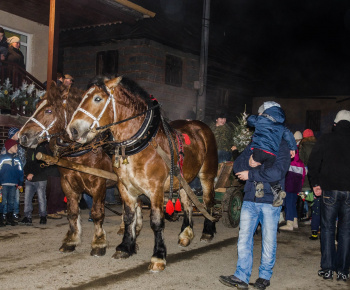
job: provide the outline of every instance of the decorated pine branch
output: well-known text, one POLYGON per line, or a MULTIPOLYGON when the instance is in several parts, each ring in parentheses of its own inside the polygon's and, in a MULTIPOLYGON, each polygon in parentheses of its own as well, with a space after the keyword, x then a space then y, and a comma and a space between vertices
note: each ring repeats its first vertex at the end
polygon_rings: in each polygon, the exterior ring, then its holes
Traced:
POLYGON ((239 152, 242 152, 244 149, 251 141, 252 136, 253 132, 247 127, 247 123, 246 119, 248 115, 247 115, 245 111, 239 115, 241 117, 237 117, 238 123, 239 124, 233 124, 233 143, 237 148, 239 152))
POLYGON ((8 77, 1 86, 0 83, 0 108, 5 109, 11 110, 15 107, 18 111, 23 112, 29 112, 31 113, 35 111, 36 104, 45 93, 45 91, 37 90, 33 84, 27 84, 24 80, 20 88, 14 89, 8 77))

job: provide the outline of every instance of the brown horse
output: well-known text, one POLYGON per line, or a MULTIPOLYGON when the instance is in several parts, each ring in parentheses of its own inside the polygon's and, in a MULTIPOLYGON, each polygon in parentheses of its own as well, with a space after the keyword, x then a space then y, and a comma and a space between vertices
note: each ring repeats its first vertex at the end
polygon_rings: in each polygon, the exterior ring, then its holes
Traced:
MULTIPOLYGON (((105 213, 104 204, 106 188, 106 179, 92 175, 59 167, 62 188, 67 198, 67 209, 70 228, 67 233, 60 248, 60 252, 69 252, 74 251, 76 246, 81 242, 81 230, 79 204, 83 192, 87 193, 93 197, 93 205, 91 211, 91 215, 94 221, 95 229, 92 245, 91 255, 96 256, 102 256, 105 254, 107 245, 106 234, 102 226, 103 225, 105 213)), ((41 142, 47 139, 47 135, 52 134, 65 133, 65 128, 74 111, 78 106, 82 98, 82 92, 74 88, 70 89, 62 87, 51 86, 43 100, 33 115, 21 129, 19 133, 19 139, 22 146, 35 148, 41 142)), ((97 150, 84 152, 62 158, 64 159, 90 167, 98 168, 113 172, 111 159, 100 147, 97 150)), ((51 138, 50 143, 50 147, 53 152, 58 147, 62 149, 63 143, 57 143, 56 138, 51 138)))
MULTIPOLYGON (((115 258, 127 258, 136 252, 136 240, 135 227, 137 220, 137 214, 135 210, 137 198, 142 193, 149 197, 151 201, 151 227, 154 231, 155 241, 154 250, 149 267, 150 271, 160 271, 164 269, 166 264, 166 249, 163 238, 164 224, 164 192, 169 190, 171 184, 169 170, 164 160, 157 151, 159 145, 170 159, 171 150, 177 152, 175 146, 170 145, 171 139, 177 139, 180 145, 180 154, 175 154, 174 163, 181 159, 176 156, 184 155, 182 170, 183 176, 187 182, 192 181, 198 174, 203 188, 203 199, 207 210, 211 213, 214 203, 214 179, 217 173, 217 150, 215 138, 210 128, 200 121, 175 121, 169 124, 163 121, 157 101, 153 99, 141 88, 134 82, 126 78, 119 77, 108 81, 96 79, 95 83, 85 94, 83 99, 68 125, 67 130, 72 140, 82 143, 90 142, 99 131, 110 129, 115 141, 115 149, 114 162, 118 165, 114 169, 119 178, 118 187, 124 202, 124 216, 125 230, 122 242, 116 248, 115 258)), ((192 204, 184 189, 180 189, 180 198, 185 213, 178 243, 182 246, 188 246, 193 238, 192 204)), ((215 223, 205 218, 201 240, 208 241, 213 238, 215 231, 215 223)), ((181 188, 179 182, 175 177, 173 185, 174 190, 181 188)))

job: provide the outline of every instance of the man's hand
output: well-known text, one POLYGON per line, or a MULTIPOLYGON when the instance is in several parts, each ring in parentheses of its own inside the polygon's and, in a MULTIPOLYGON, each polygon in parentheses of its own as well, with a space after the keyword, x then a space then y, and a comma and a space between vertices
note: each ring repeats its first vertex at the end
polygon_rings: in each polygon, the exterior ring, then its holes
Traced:
POLYGON ((237 150, 237 147, 236 146, 232 146, 231 149, 232 151, 237 150))
POLYGON ((18 186, 18 189, 22 189, 23 187, 22 186, 18 186))
POLYGON ((252 154, 249 159, 249 166, 252 167, 256 167, 261 165, 261 163, 254 161, 252 154))
POLYGON ((296 157, 295 156, 295 150, 290 150, 291 159, 292 158, 296 157))
POLYGON ((27 176, 27 180, 30 181, 31 181, 34 175, 32 174, 28 174, 27 176))
POLYGON ((322 192, 322 190, 320 186, 315 186, 314 188, 313 186, 313 191, 316 196, 321 196, 322 192))
POLYGON ((244 181, 248 180, 249 172, 250 171, 243 171, 236 173, 236 175, 239 179, 244 181))

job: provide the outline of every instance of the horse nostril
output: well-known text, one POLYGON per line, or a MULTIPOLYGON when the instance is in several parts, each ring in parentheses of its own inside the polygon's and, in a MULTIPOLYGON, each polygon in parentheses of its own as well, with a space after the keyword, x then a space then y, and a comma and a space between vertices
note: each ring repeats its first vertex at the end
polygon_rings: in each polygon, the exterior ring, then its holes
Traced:
POLYGON ((72 137, 75 138, 78 136, 78 131, 74 128, 72 128, 71 131, 72 137))
POLYGON ((27 136, 26 135, 22 135, 20 138, 20 144, 24 146, 27 144, 28 140, 27 136))

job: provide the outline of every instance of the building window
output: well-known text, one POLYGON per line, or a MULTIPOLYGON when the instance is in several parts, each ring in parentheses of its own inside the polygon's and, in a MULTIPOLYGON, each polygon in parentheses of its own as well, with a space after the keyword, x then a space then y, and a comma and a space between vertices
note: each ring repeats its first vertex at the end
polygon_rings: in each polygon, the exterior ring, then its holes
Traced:
POLYGON ((118 67, 118 51, 116 50, 110 50, 108 51, 101 51, 97 53, 96 58, 96 75, 111 75, 115 76, 117 75, 118 67))
POLYGON ((165 78, 165 84, 181 87, 182 85, 182 59, 178 57, 171 55, 166 55, 166 59, 165 78))
POLYGON ((306 128, 317 132, 320 131, 321 115, 321 111, 319 110, 310 110, 306 111, 306 128))
POLYGON ((29 42, 29 34, 26 34, 22 32, 11 29, 5 28, 7 27, 2 26, 5 32, 6 39, 7 38, 9 38, 13 36, 17 36, 20 40, 20 50, 22 53, 24 57, 24 62, 27 70, 28 56, 29 58, 28 54, 29 48, 28 50, 29 42))

